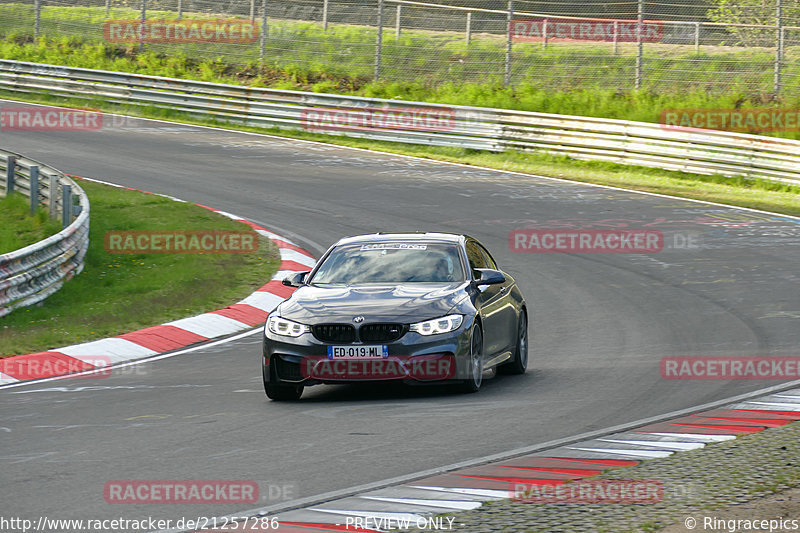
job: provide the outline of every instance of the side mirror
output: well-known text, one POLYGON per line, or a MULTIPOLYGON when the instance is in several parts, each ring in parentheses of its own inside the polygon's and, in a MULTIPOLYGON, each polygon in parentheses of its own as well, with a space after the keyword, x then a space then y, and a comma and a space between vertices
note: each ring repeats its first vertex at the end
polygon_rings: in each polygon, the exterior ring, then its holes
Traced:
POLYGON ((475 271, 480 273, 480 278, 474 281, 475 286, 491 285, 496 284, 500 284, 505 283, 506 279, 505 275, 501 272, 497 270, 491 269, 475 269, 475 271))
POLYGON ((288 276, 281 281, 284 286, 295 287, 299 287, 305 284, 305 277, 311 272, 307 271, 308 272, 299 272, 292 274, 288 276))

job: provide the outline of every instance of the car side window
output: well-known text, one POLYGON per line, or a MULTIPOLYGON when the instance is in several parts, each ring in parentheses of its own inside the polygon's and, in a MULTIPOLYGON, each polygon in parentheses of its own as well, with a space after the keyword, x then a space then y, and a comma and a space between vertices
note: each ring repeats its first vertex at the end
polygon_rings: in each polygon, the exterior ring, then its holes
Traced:
POLYGON ((470 264, 470 268, 472 272, 473 278, 477 279, 481 276, 477 274, 475 269, 482 268, 491 268, 487 265, 485 256, 477 243, 469 240, 466 245, 467 256, 470 264))
POLYGON ((497 270, 497 265, 496 263, 489 252, 482 245, 478 245, 480 248, 485 258, 485 263, 487 264, 487 268, 489 268, 497 270))

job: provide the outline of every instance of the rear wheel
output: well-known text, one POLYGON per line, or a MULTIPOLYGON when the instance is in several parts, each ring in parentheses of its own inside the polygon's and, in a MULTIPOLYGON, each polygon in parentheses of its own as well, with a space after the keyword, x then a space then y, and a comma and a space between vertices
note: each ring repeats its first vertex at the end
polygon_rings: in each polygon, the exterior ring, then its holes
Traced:
POLYGON ((528 335, 527 316, 524 310, 520 314, 517 333, 517 338, 515 352, 513 360, 498 366, 498 372, 502 374, 522 374, 526 371, 528 360, 528 335))
POLYGON ((268 398, 274 401, 290 401, 299 400, 302 395, 304 389, 304 385, 286 384, 281 384, 275 383, 274 373, 272 374, 273 380, 268 382, 266 373, 272 369, 264 366, 262 370, 263 383, 266 395, 268 398))
POLYGON ((477 324, 473 326, 472 337, 470 348, 470 354, 468 364, 468 377, 461 387, 462 391, 469 393, 477 392, 481 388, 483 377, 483 344, 482 331, 477 324))

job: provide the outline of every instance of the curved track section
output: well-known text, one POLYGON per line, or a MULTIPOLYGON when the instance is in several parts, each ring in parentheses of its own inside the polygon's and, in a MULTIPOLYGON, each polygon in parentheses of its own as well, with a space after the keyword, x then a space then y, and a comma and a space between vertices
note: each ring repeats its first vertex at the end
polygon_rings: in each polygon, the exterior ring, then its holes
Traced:
MULTIPOLYGON (((56 377, 78 372, 91 371, 110 371, 110 366, 147 358, 163 353, 171 352, 190 345, 232 335, 264 323, 266 317, 282 300, 290 295, 294 289, 283 286, 280 281, 291 273, 306 271, 317 261, 305 251, 290 241, 236 215, 220 211, 208 206, 195 204, 252 227, 254 232, 269 239, 278 250, 281 262, 271 280, 242 300, 223 308, 130 332, 114 337, 58 348, 51 348, 46 352, 28 354, 0 359, 0 385, 56 377)), ((136 189, 99 181, 107 185, 134 190, 136 189)), ((174 201, 184 202, 178 198, 167 197, 174 201)))
POLYGON ((504 267, 517 278, 531 306, 531 370, 523 376, 491 378, 480 393, 463 397, 443 388, 341 387, 310 388, 299 403, 269 404, 260 388, 258 335, 118 371, 103 379, 76 379, 0 391, 3 445, 0 463, 6 483, 14 488, 3 501, 14 514, 71 518, 154 517, 167 518, 227 514, 256 505, 114 505, 105 501, 102 490, 108 480, 253 480, 260 486, 260 505, 269 505, 449 464, 698 405, 775 384, 762 381, 691 381, 662 379, 658 365, 665 356, 797 356, 800 343, 800 274, 800 225, 796 219, 638 193, 263 136, 148 121, 110 119, 102 132, 3 132, 3 146, 48 161, 65 171, 176 196, 238 214, 271 228, 317 254, 340 236, 373 231, 428 230, 470 233, 486 243, 504 267), (661 230, 666 238, 663 251, 650 254, 522 254, 509 250, 509 232, 525 227, 604 229, 611 227, 661 230), (692 236, 697 247, 675 247, 677 236, 692 236))

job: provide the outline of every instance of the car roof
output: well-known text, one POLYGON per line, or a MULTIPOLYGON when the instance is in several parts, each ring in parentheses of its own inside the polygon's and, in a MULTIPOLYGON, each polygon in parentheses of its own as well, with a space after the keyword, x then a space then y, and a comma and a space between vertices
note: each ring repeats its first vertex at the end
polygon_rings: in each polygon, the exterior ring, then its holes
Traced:
POLYGON ((400 241, 409 242, 441 242, 459 244, 463 243, 467 237, 463 235, 446 233, 428 232, 416 232, 414 233, 379 233, 369 234, 347 237, 337 241, 336 246, 340 245, 360 243, 371 243, 394 242, 400 241))

